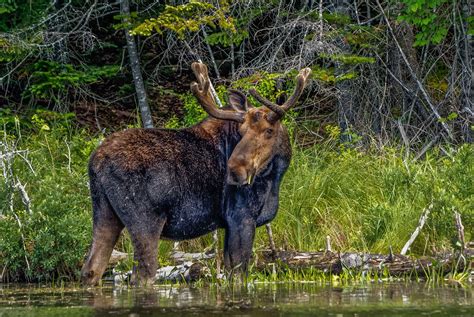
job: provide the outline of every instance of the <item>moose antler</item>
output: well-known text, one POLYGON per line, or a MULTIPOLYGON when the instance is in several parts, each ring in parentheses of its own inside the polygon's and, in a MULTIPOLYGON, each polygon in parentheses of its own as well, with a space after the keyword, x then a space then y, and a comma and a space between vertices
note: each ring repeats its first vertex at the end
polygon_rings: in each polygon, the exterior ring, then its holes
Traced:
POLYGON ((295 105, 297 101, 300 97, 307 83, 307 79, 311 73, 311 68, 305 68, 301 70, 296 78, 296 86, 292 95, 284 104, 280 106, 272 102, 258 94, 258 92, 254 89, 249 90, 249 93, 254 97, 261 103, 273 111, 268 117, 268 121, 276 121, 282 118, 289 109, 295 105))
POLYGON ((191 82, 191 89, 193 93, 196 97, 203 108, 210 116, 220 119, 225 120, 230 120, 242 123, 244 120, 244 112, 225 111, 217 108, 216 104, 211 94, 210 89, 210 80, 208 74, 208 69, 206 65, 202 63, 198 62, 193 62, 191 67, 195 75, 198 82, 191 82))

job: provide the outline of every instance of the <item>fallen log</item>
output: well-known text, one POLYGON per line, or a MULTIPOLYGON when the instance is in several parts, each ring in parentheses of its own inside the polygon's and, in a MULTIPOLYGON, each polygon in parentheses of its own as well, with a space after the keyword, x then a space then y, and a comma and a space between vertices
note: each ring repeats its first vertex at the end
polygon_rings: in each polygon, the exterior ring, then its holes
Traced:
MULTIPOLYGON (((312 252, 280 251, 274 257, 270 249, 260 252, 256 265, 257 270, 264 270, 269 267, 269 264, 276 265, 280 269, 289 269, 294 270, 314 268, 326 273, 336 274, 340 274, 346 270, 370 274, 386 274, 389 276, 398 276, 414 274, 417 276, 426 276, 430 274, 433 268, 442 273, 447 273, 453 271, 462 271, 473 264, 465 261, 458 261, 460 254, 444 254, 433 257, 426 257, 414 258, 401 255, 391 254, 387 255, 379 254, 357 253, 348 252, 344 253, 339 253, 327 251, 323 252, 312 252)), ((473 251, 470 262, 472 262, 473 251)))
MULTIPOLYGON (((178 265, 168 266, 163 267, 158 269, 155 277, 157 282, 190 282, 195 281, 206 278, 211 276, 209 268, 202 263, 189 261, 178 265)), ((121 284, 129 281, 132 273, 131 271, 124 273, 117 272, 113 271, 113 280, 114 284, 121 284)))
MULTIPOLYGON (((175 250, 170 254, 170 259, 174 265, 165 266, 158 269, 155 277, 158 282, 172 282, 187 281, 185 282, 195 281, 210 276, 210 272, 208 260, 215 258, 215 254, 206 252, 198 253, 187 253, 175 250)), ((113 270, 113 276, 107 280, 112 280, 116 284, 120 284, 130 280, 132 271, 125 272, 120 272, 113 270)), ((109 266, 115 266, 120 261, 129 257, 131 255, 119 251, 113 250, 111 257, 109 261, 109 266)))
POLYGON ((114 266, 119 263, 119 262, 128 258, 129 256, 129 254, 127 253, 121 252, 114 249, 109 260, 109 266, 114 266))
MULTIPOLYGON (((316 269, 324 273, 339 274, 346 272, 376 275, 383 275, 395 277, 406 276, 428 277, 433 273, 442 275, 452 272, 461 272, 474 269, 474 249, 466 247, 464 257, 460 252, 442 254, 432 257, 423 257, 417 258, 391 253, 387 255, 350 252, 340 253, 328 251, 311 252, 283 251, 263 250, 255 253, 253 261, 255 270, 270 274, 276 271, 316 269)), ((196 253, 174 252, 171 259, 175 264, 158 269, 156 276, 158 282, 171 281, 184 281, 189 282, 211 277, 211 268, 215 263, 215 253, 196 253)), ((114 274, 114 282, 119 283, 128 278, 131 272, 124 274, 114 274)), ((217 278, 225 277, 221 274, 217 278)))

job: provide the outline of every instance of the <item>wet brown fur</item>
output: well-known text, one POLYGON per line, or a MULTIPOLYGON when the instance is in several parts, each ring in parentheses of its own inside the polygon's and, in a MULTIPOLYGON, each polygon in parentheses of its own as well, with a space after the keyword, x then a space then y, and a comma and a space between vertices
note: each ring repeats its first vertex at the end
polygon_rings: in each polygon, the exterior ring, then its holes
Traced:
MULTIPOLYGON (((134 245, 135 259, 139 264, 131 278, 142 283, 152 283, 157 266, 156 258, 159 238, 179 239, 198 236, 220 227, 229 228, 227 223, 241 223, 250 228, 266 223, 275 217, 278 201, 278 189, 281 178, 289 163, 291 150, 287 132, 280 123, 271 125, 279 128, 279 134, 274 142, 259 138, 252 130, 269 127, 262 119, 266 112, 262 108, 257 116, 261 118, 239 132, 239 123, 209 118, 197 125, 183 130, 141 129, 131 129, 115 133, 108 137, 91 156, 89 168, 94 215, 93 242, 87 259, 82 270, 82 279, 85 284, 97 284, 104 271, 113 248, 123 228, 127 227, 134 245), (271 144, 271 150, 264 152, 274 159, 273 171, 252 187, 231 186, 226 189, 227 162, 234 155, 233 151, 247 133, 252 134, 253 146, 247 149, 258 152, 263 149, 261 142, 271 144), (178 219, 183 218, 191 222, 180 224, 178 219), (186 209, 198 209, 186 213, 186 209), (228 196, 233 198, 227 203, 228 196), (203 215, 201 210, 207 210, 203 215)), ((229 268, 247 260, 251 253, 229 253, 229 249, 251 250, 252 235, 245 234, 245 244, 232 245, 233 234, 244 234, 247 229, 240 229, 226 238, 226 262, 229 268)), ((268 166, 270 159, 261 162, 268 166)), ((258 153, 250 161, 258 160, 258 153)))

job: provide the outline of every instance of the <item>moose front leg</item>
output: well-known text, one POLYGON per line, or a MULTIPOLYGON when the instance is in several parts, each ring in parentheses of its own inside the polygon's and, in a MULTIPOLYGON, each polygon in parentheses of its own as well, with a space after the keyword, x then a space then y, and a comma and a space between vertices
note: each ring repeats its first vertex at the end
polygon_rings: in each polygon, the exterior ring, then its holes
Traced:
POLYGON ((224 263, 227 270, 231 273, 235 271, 247 272, 248 266, 252 252, 253 243, 255 234, 256 222, 252 217, 238 217, 236 220, 234 217, 230 217, 227 221, 227 225, 225 233, 224 258, 224 263))

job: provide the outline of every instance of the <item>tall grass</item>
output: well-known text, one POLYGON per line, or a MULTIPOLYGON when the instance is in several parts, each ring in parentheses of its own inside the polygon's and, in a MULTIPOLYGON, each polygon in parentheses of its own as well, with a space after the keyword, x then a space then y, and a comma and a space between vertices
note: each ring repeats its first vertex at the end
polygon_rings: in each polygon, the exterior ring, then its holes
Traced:
MULTIPOLYGON (((389 245, 398 252, 415 228, 422 210, 432 202, 433 209, 425 227, 410 251, 419 255, 455 246, 457 237, 453 217, 453 210, 460 212, 466 229, 466 240, 472 239, 474 223, 474 146, 467 144, 451 150, 449 157, 434 149, 421 160, 403 159, 401 152, 392 148, 365 150, 341 147, 336 141, 305 149, 295 148, 292 163, 283 181, 280 199, 280 210, 272 225, 278 247, 302 250, 316 250, 324 247, 325 236, 331 236, 334 250, 349 250, 387 252, 389 245)), ((28 150, 26 157, 33 167, 33 171, 21 156, 14 159, 13 172, 15 177, 24 184, 31 200, 31 213, 27 212, 18 191, 8 186, 2 172, 0 179, 0 271, 6 280, 31 280, 75 279, 91 239, 91 214, 86 167, 89 155, 99 142, 100 137, 92 137, 84 132, 52 127, 45 129, 39 129, 22 136, 19 130, 4 132, 3 142, 16 145, 17 149, 28 150), (12 190, 14 195, 12 211, 10 200, 12 190)), ((211 245, 210 235, 180 245, 186 250, 200 250, 211 245)), ((264 228, 258 228, 255 249, 264 248, 268 243, 264 228)), ((165 264, 172 244, 164 240, 160 245, 160 263, 165 264)), ((117 245, 118 249, 133 252, 126 234, 117 245)))
MULTIPOLYGON (((455 210, 461 213, 468 239, 473 238, 474 218, 474 146, 466 144, 452 151, 450 156, 442 155, 436 149, 427 154, 423 160, 415 161, 411 158, 404 159, 402 152, 391 148, 364 151, 350 148, 346 149, 329 144, 323 144, 306 150, 296 149, 291 165, 283 182, 280 199, 280 210, 276 218, 272 223, 278 244, 291 249, 308 250, 324 248, 326 236, 330 236, 334 249, 342 251, 352 250, 378 252, 388 252, 389 246, 399 252, 417 225, 420 215, 428 205, 433 204, 432 211, 422 232, 413 245, 411 252, 418 255, 430 253, 452 247, 458 237, 453 216, 455 210)), ((259 244, 266 244, 265 232, 260 232, 257 240, 259 244)))

